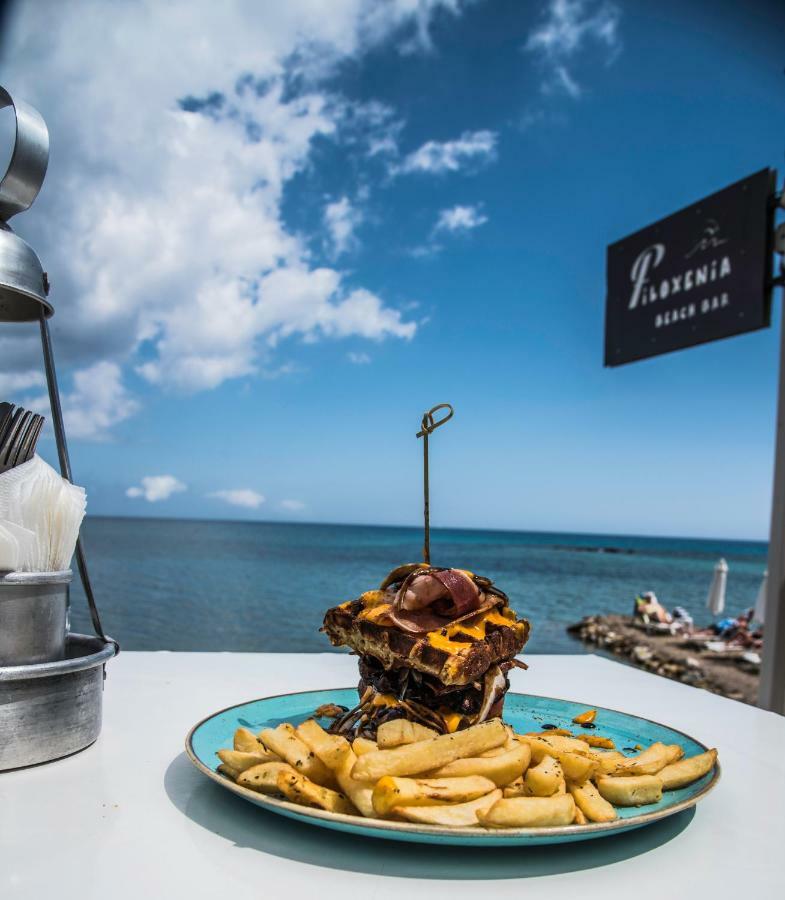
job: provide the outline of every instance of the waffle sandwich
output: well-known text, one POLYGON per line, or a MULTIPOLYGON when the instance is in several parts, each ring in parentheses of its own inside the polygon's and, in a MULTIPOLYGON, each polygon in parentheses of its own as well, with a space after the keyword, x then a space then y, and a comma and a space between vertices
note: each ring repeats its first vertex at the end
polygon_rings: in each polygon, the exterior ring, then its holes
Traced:
POLYGON ((334 646, 347 646, 359 656, 359 705, 338 718, 332 728, 337 732, 374 737, 379 724, 392 718, 405 718, 446 734, 500 715, 509 682, 506 674, 513 665, 524 666, 515 658, 529 638, 529 622, 517 618, 506 595, 488 579, 460 569, 445 569, 422 564, 411 564, 394 569, 378 588, 326 611, 323 629, 334 646))

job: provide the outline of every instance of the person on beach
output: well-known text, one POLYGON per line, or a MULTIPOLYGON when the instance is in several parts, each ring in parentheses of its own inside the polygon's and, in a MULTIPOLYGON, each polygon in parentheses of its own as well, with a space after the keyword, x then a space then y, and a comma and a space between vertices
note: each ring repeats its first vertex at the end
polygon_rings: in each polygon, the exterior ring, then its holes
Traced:
POLYGON ((752 621, 753 610, 747 610, 736 617, 727 617, 711 625, 707 628, 695 633, 695 636, 717 638, 728 645, 741 648, 759 650, 762 646, 762 629, 759 628, 751 632, 749 627, 752 621))
POLYGON ((675 606, 671 614, 673 623, 675 630, 688 634, 691 633, 694 627, 694 620, 687 610, 681 606, 675 606))
POLYGON ((659 602, 654 591, 646 591, 636 597, 634 603, 634 618, 638 618, 643 620, 647 624, 653 621, 663 624, 670 624, 672 620, 670 615, 659 602))

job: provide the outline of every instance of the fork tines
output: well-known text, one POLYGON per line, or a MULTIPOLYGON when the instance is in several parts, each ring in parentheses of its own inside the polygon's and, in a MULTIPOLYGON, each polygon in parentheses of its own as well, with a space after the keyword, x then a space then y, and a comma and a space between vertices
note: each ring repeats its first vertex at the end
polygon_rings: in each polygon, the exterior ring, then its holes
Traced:
POLYGON ((44 417, 5 402, 0 405, 0 474, 29 460, 34 454, 37 441, 44 423, 44 417))

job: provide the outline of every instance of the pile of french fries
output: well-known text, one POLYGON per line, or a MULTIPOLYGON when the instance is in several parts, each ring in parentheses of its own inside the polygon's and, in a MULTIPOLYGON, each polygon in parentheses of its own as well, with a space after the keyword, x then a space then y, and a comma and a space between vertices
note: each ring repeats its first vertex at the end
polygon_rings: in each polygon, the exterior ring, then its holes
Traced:
MULTIPOLYGON (((518 735, 498 718, 452 734, 438 735, 435 731, 400 718, 380 725, 375 742, 361 737, 350 743, 346 738, 327 733, 313 718, 295 727, 288 722, 255 734, 242 727, 234 734, 234 749, 218 750, 219 772, 246 788, 286 799, 294 803, 333 812, 437 826, 503 828, 562 826, 614 821, 618 816, 616 808, 659 802, 663 792, 682 787, 711 772, 718 755, 714 749, 685 760, 681 746, 655 743, 631 757, 618 751, 611 740, 594 734, 579 735, 560 729, 518 735)), ((590 710, 575 719, 578 724, 592 722, 597 712, 590 710)))

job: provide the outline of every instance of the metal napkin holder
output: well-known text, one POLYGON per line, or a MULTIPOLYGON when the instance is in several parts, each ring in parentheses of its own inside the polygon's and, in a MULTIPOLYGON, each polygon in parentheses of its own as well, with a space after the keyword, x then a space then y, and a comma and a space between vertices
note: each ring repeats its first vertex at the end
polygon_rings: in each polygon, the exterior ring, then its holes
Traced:
MULTIPOLYGON (((0 711, 19 707, 12 721, 0 715, 0 727, 9 740, 0 748, 0 770, 46 761, 82 749, 97 738, 101 719, 101 692, 96 689, 99 679, 103 684, 105 662, 119 651, 119 644, 104 633, 88 572, 81 536, 77 539, 75 556, 96 637, 68 634, 65 659, 27 666, 0 666, 0 702, 0 711), (26 697, 40 699, 48 684, 60 700, 49 711, 57 711, 58 729, 52 729, 53 720, 43 721, 41 716, 22 715, 26 697), (92 709, 84 710, 84 679, 89 678, 92 689, 92 709), (57 736, 66 736, 65 743, 57 736)), ((0 184, 0 323, 39 323, 44 364, 53 426, 62 476, 70 482, 72 478, 48 320, 55 312, 48 298, 50 287, 47 275, 33 249, 12 230, 7 221, 31 206, 40 191, 48 166, 49 140, 47 126, 38 111, 28 104, 15 99, 0 85, 0 108, 12 107, 15 117, 15 140, 11 158, 0 184)))

